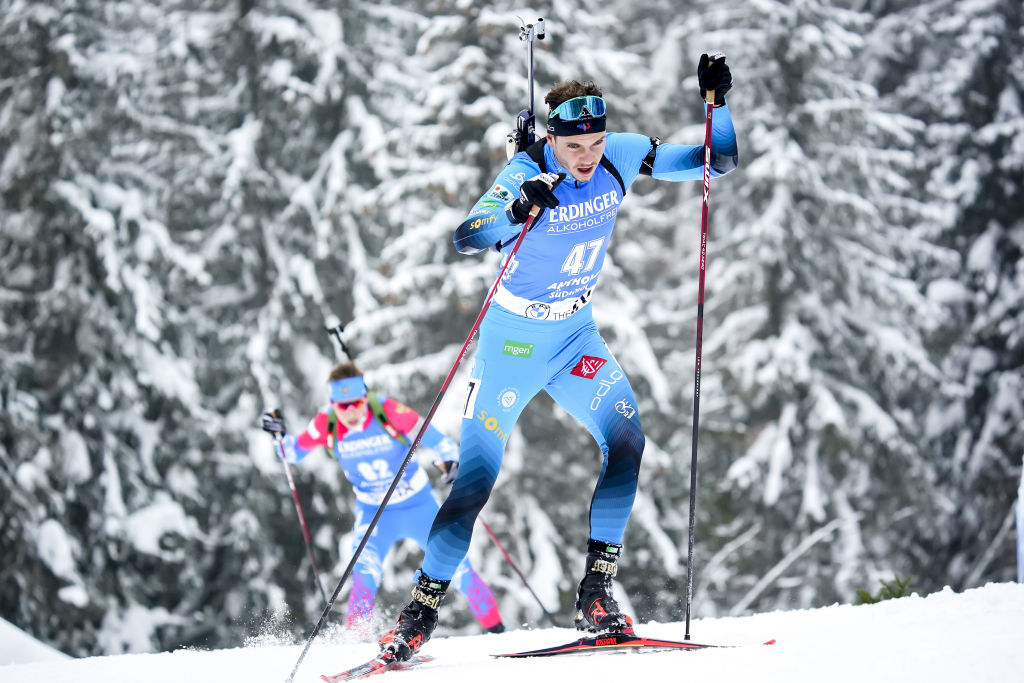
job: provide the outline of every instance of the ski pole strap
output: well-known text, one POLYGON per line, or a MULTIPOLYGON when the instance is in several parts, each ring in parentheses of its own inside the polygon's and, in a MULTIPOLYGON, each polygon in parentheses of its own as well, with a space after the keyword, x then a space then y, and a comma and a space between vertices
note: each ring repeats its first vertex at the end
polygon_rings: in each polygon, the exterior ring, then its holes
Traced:
POLYGON ((648 176, 652 176, 653 172, 653 166, 655 161, 657 148, 661 143, 660 138, 654 137, 650 137, 652 147, 641 163, 639 171, 640 174, 648 176))

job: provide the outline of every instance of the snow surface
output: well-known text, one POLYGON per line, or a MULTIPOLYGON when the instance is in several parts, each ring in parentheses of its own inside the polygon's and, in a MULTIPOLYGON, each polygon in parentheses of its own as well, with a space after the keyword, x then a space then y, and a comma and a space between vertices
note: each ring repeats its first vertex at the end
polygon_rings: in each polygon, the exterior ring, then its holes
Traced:
POLYGON ((1 665, 23 662, 39 662, 70 659, 67 655, 41 642, 25 633, 9 622, 4 619, 0 618, 0 680, 6 681, 8 668, 1 665))
MULTIPOLYGON (((403 682, 494 683, 501 681, 692 681, 701 683, 728 682, 835 682, 972 683, 1020 681, 1024 676, 1024 584, 1001 583, 957 593, 949 589, 921 598, 916 596, 864 606, 836 605, 824 608, 692 621, 691 633, 693 641, 743 645, 739 648, 674 653, 620 654, 516 660, 493 660, 488 654, 553 645, 577 637, 571 629, 519 630, 501 634, 439 638, 427 644, 423 650, 438 660, 413 670, 388 674, 386 679, 403 682), (775 645, 761 646, 761 640, 776 638, 775 645)), ((183 651, 0 665, 0 679, 6 683, 110 683, 115 681, 279 683, 288 679, 302 650, 302 645, 282 645, 267 636, 244 648, 215 651, 183 651)), ((321 673, 333 674, 371 657, 376 650, 372 643, 349 643, 325 636, 316 639, 293 679, 297 682, 317 682, 321 673)), ((645 624, 639 630, 646 635, 682 640, 682 624, 645 624)), ((7 657, 8 634, 4 633, 0 655, 7 657)))

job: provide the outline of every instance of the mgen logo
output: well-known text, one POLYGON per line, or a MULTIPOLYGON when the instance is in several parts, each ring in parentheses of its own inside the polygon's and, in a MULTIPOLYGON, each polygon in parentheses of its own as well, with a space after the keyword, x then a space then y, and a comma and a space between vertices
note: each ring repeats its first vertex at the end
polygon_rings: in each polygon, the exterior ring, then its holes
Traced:
POLYGON ((607 361, 606 359, 584 355, 573 369, 570 374, 586 378, 591 380, 607 361))
POLYGON ((503 355, 509 355, 514 357, 531 358, 534 347, 533 343, 522 342, 510 340, 505 340, 503 351, 503 355))

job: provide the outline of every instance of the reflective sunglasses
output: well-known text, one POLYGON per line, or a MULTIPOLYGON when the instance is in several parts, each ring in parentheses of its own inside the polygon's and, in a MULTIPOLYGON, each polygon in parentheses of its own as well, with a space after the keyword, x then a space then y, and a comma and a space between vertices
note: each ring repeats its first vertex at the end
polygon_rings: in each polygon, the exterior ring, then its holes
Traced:
POLYGON ((366 403, 365 399, 361 398, 350 401, 344 402, 335 401, 333 405, 341 411, 346 411, 363 407, 366 403))
POLYGON ((560 104, 549 113, 549 118, 557 117, 564 121, 577 120, 584 117, 596 118, 606 116, 606 104, 602 97, 587 95, 570 99, 560 104))

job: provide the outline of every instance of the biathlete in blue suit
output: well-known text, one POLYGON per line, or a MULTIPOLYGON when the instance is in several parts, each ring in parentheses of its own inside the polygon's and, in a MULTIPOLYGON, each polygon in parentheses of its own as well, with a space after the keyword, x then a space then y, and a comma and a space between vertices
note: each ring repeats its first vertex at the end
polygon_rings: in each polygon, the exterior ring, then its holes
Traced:
MULTIPOLYGON (((416 435, 422 420, 414 410, 393 399, 368 392, 362 373, 353 362, 345 362, 333 368, 328 378, 330 403, 313 417, 302 433, 287 435, 283 418, 271 412, 263 413, 262 426, 265 431, 282 435, 283 456, 288 463, 298 463, 315 450, 325 448, 336 457, 354 490, 356 499, 355 524, 352 547, 355 551, 408 452, 411 433, 416 435)), ((381 582, 383 560, 394 545, 408 537, 425 549, 432 521, 439 508, 425 471, 414 458, 409 464, 354 567, 347 614, 348 628, 361 637, 371 638, 374 602, 381 582)), ((468 598, 471 610, 484 629, 491 632, 505 631, 494 595, 467 560, 460 558, 453 570, 453 579, 458 589, 468 598)), ((459 468, 459 454, 456 442, 429 425, 421 441, 422 446, 432 451, 443 465, 445 483, 451 483, 459 468)))
MULTIPOLYGON (((500 469, 504 447, 523 408, 542 389, 588 429, 598 443, 603 460, 590 508, 590 527, 584 576, 577 591, 575 623, 578 629, 593 632, 632 632, 632 619, 623 613, 612 595, 612 582, 634 499, 645 440, 633 388, 596 327, 590 305, 624 194, 642 172, 662 181, 700 180, 703 176, 703 145, 662 144, 646 135, 606 132, 606 105, 596 84, 571 81, 555 86, 544 98, 549 107, 546 139, 513 157, 455 232, 454 244, 461 253, 474 253, 493 247, 507 256, 533 205, 542 209, 505 272, 480 327, 477 349, 464 403, 460 470, 452 489, 433 522, 421 570, 416 574, 412 602, 403 610, 395 628, 380 639, 382 650, 401 660, 409 658, 429 639, 437 623, 439 604, 469 546, 474 521, 486 502, 500 469)), ((733 82, 724 55, 702 56, 698 71, 702 100, 707 89, 716 91, 711 148, 711 175, 718 178, 738 166, 737 144, 732 119, 724 97, 733 82)))

